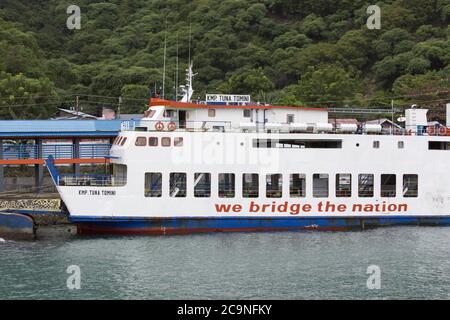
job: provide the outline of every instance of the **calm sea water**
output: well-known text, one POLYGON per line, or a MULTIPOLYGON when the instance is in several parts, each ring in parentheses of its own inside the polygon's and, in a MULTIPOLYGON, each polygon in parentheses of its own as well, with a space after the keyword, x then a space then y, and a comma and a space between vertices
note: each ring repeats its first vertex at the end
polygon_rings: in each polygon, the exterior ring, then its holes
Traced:
POLYGON ((313 232, 219 234, 155 237, 83 237, 52 232, 44 232, 36 242, 8 241, 0 244, 0 299, 7 299, 318 299, 322 298, 331 299, 450 299, 450 228, 426 227, 400 227, 396 228, 382 228, 368 231, 331 233, 313 232), (69 265, 79 265, 81 272, 81 290, 69 290, 65 284, 69 275, 66 271, 69 265), (379 266, 381 273, 381 290, 368 290, 367 285, 367 268, 371 265, 379 266))

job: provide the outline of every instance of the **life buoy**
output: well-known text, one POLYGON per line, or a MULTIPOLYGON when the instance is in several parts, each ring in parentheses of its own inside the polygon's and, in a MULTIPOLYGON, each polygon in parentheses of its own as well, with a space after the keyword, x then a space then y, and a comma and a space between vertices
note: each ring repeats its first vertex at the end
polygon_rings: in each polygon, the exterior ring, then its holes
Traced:
POLYGON ((428 125, 427 130, 428 135, 435 135, 436 133, 435 127, 433 126, 429 126, 428 125))
POLYGON ((439 129, 439 135, 442 136, 446 136, 447 134, 447 128, 443 126, 442 125, 439 129))
POLYGON ((164 124, 160 121, 155 124, 155 129, 158 131, 162 131, 164 128, 164 124))
POLYGON ((168 130, 171 131, 175 131, 176 129, 176 123, 174 122, 170 122, 168 125, 168 130))

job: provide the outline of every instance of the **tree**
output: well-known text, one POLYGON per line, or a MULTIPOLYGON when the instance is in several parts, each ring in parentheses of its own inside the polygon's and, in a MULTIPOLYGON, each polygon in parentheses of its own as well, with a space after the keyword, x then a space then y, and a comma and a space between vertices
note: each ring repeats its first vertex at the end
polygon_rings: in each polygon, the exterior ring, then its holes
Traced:
POLYGON ((299 33, 295 30, 291 30, 279 36, 274 39, 274 44, 276 48, 281 48, 286 49, 284 48, 292 47, 301 48, 311 43, 312 42, 306 35, 299 33))
POLYGON ((48 78, 31 79, 26 77, 22 74, 13 75, 5 72, 0 72, 0 96, 3 100, 0 100, 0 118, 5 119, 47 119, 55 114, 56 110, 56 106, 59 102, 58 98, 53 85, 48 78))
POLYGON ((428 59, 418 57, 411 60, 408 66, 408 72, 411 74, 422 74, 429 70, 430 66, 431 66, 430 61, 426 60, 428 59))
POLYGON ((261 92, 271 91, 274 87, 272 82, 264 73, 262 69, 251 69, 235 75, 231 76, 226 82, 219 86, 218 90, 224 93, 244 94, 248 94, 255 95, 261 92))
POLYGON ((121 92, 121 96, 123 101, 122 104, 121 113, 141 113, 146 110, 147 100, 149 97, 149 89, 147 86, 131 84, 126 84, 128 85, 123 86, 121 92))
POLYGON ((327 64, 329 65, 320 65, 316 67, 310 67, 307 72, 303 75, 298 84, 298 96, 300 101, 303 101, 307 104, 323 103, 325 105, 345 105, 345 101, 349 101, 353 99, 359 88, 358 84, 359 80, 354 78, 339 65, 327 64))

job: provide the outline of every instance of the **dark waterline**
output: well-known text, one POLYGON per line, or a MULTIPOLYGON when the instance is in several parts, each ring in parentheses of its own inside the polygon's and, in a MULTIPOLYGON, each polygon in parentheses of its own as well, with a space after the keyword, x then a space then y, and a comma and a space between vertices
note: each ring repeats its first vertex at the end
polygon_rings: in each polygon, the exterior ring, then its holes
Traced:
POLYGON ((395 227, 356 232, 306 232, 218 234, 154 237, 84 237, 49 232, 32 242, 8 241, 0 244, 0 299, 322 299, 450 299, 450 228, 441 227, 395 227), (69 290, 65 284, 69 275, 66 271, 69 265, 78 265, 81 269, 81 290, 69 290), (367 267, 374 264, 381 268, 381 290, 371 290, 367 288, 367 267))

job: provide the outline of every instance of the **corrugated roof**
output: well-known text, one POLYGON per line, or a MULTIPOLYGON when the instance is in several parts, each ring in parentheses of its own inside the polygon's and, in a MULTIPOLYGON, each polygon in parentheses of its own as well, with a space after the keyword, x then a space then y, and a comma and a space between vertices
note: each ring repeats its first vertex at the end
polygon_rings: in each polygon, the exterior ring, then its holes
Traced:
POLYGON ((103 133, 107 135, 116 133, 120 130, 122 121, 118 120, 47 120, 4 120, 0 122, 0 136, 4 137, 11 136, 49 136, 49 135, 54 136, 86 136, 90 134, 95 135, 99 135, 103 133))

